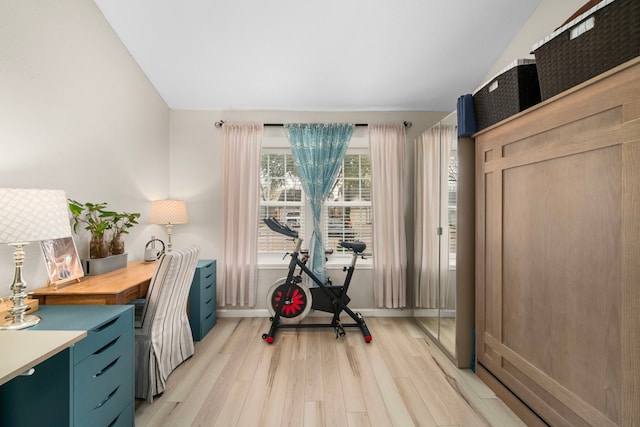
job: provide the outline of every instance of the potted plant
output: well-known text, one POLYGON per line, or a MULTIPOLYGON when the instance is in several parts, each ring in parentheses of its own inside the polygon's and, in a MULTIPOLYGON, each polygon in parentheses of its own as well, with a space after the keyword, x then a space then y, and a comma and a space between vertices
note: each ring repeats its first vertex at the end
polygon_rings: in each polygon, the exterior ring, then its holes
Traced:
POLYGON ((128 234, 128 229, 139 223, 136 221, 140 217, 140 213, 130 213, 124 212, 120 213, 116 212, 108 212, 104 213, 110 218, 112 232, 109 246, 111 255, 123 254, 125 251, 124 234, 128 234))
POLYGON ((74 220, 73 229, 77 233, 78 224, 83 224, 85 229, 91 233, 90 250, 90 259, 104 258, 110 255, 119 255, 124 253, 124 238, 123 234, 128 234, 128 229, 139 223, 136 221, 140 217, 139 213, 118 212, 107 210, 107 203, 81 203, 69 198, 69 206, 74 220), (108 240, 106 231, 111 230, 111 235, 108 240))
POLYGON ((90 250, 90 257, 91 259, 108 257, 109 253, 109 246, 104 233, 112 227, 112 221, 106 210, 107 203, 81 203, 69 198, 69 206, 73 219, 73 229, 77 234, 77 228, 79 224, 83 224, 85 229, 91 233, 90 250))

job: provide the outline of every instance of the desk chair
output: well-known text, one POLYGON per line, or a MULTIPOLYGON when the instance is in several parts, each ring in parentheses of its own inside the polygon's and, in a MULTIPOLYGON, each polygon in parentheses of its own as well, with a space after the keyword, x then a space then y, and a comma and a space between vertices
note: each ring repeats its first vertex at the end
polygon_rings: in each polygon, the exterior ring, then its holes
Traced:
POLYGON ((164 254, 158 261, 140 316, 136 321, 135 336, 135 349, 136 367, 135 396, 152 402, 154 396, 164 392, 166 380, 174 369, 194 354, 194 345, 186 311, 189 290, 193 279, 200 250, 198 246, 194 245, 188 248, 164 254))

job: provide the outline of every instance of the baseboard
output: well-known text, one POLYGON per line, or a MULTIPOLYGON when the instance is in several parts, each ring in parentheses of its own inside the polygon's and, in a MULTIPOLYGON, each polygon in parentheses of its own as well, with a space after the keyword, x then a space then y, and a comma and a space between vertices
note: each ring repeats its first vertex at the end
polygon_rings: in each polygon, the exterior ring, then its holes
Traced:
POLYGON ((530 408, 525 404, 506 387, 489 371, 481 364, 477 362, 476 367, 476 374, 480 380, 488 386, 495 394, 501 400, 528 426, 533 427, 548 427, 548 425, 530 408))
POLYGON ((456 311, 453 309, 441 309, 440 312, 440 317, 445 318, 455 318, 456 316, 456 311))
POLYGON ((270 315, 267 309, 223 309, 217 308, 217 317, 243 317, 247 318, 258 317, 269 317, 270 315))
POLYGON ((413 310, 413 315, 416 317, 456 317, 456 313, 455 309, 431 309, 417 308, 413 310))
MULTIPOLYGON (((365 317, 414 317, 413 309, 356 309, 352 308, 353 311, 361 313, 365 317)), ((248 318, 257 317, 263 317, 268 318, 270 315, 267 309, 235 309, 217 308, 217 317, 244 317, 248 318)), ((309 314, 309 316, 318 317, 330 316, 331 314, 324 312, 316 311, 309 314)))
POLYGON ((436 309, 417 308, 413 310, 413 313, 414 317, 437 317, 438 315, 438 310, 436 309))

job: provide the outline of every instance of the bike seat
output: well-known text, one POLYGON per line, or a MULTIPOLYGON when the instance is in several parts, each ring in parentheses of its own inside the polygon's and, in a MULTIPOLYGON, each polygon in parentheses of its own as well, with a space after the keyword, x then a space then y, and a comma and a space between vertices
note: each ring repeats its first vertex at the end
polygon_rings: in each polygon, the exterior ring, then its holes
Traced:
POLYGON ((341 247, 349 249, 358 254, 363 252, 366 248, 366 243, 359 241, 347 242, 343 241, 339 243, 341 247))

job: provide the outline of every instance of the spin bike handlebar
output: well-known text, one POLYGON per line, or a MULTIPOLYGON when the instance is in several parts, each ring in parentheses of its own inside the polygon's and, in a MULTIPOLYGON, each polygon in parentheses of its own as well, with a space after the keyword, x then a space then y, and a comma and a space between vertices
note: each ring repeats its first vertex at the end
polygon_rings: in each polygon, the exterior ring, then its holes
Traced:
MULTIPOLYGON (((298 232, 290 228, 288 225, 280 223, 276 218, 265 218, 264 222, 271 230, 289 237, 296 239, 299 237, 298 232)), ((331 248, 324 250, 325 255, 330 255, 335 251, 331 248)), ((308 255, 310 251, 306 250, 297 250, 302 255, 308 255)))
POLYGON ((298 232, 290 228, 287 224, 283 224, 279 222, 276 218, 265 218, 264 223, 273 231, 295 239, 299 238, 298 237, 298 232))

